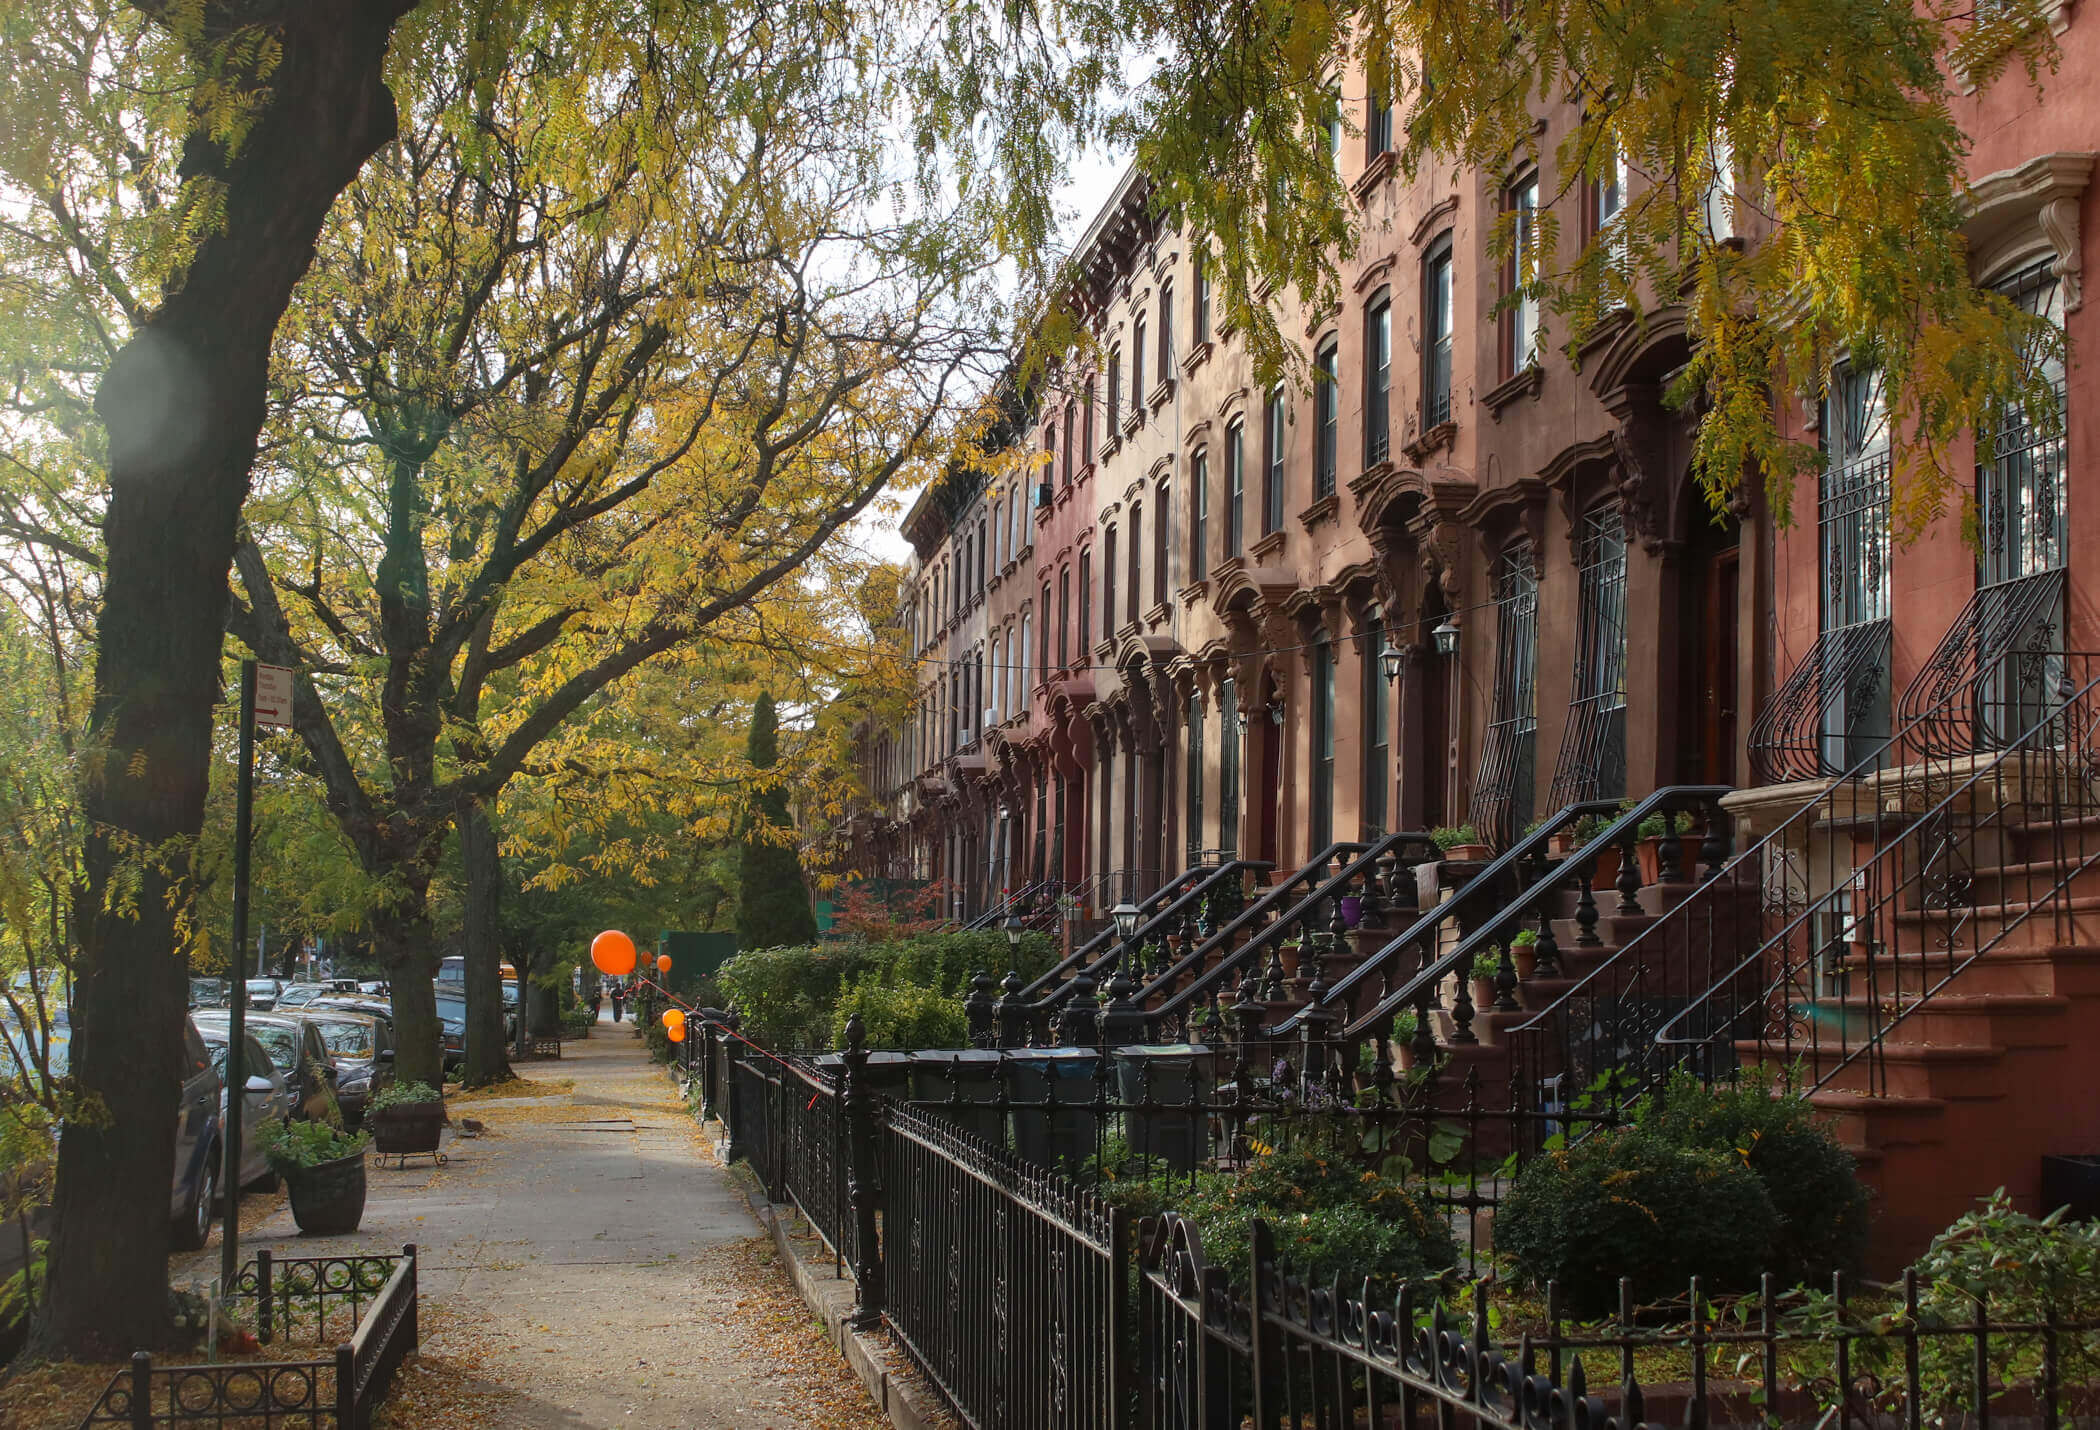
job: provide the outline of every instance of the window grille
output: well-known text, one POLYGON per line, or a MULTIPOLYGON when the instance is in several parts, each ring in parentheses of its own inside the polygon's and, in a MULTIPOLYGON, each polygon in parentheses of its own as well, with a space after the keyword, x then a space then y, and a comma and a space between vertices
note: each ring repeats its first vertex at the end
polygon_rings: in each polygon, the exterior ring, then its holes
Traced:
POLYGON ((1538 636, 1538 584, 1533 553, 1527 543, 1504 550, 1497 564, 1495 593, 1497 640, 1496 668, 1491 718, 1485 736, 1469 819, 1498 847, 1507 847, 1534 815, 1537 723, 1535 692, 1538 636))
POLYGON ((1619 797, 1625 793, 1626 546, 1622 514, 1614 503, 1585 515, 1578 582, 1578 634, 1574 690, 1549 802, 1551 809, 1584 800, 1619 797))

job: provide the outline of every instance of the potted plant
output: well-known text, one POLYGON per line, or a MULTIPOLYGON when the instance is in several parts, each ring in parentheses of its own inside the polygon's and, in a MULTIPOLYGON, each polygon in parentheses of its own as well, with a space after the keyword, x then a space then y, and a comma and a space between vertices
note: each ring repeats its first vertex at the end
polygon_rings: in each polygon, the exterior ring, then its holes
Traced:
POLYGON ((1510 939, 1510 949, 1520 982, 1531 977, 1536 965, 1536 954, 1537 932, 1526 928, 1520 931, 1510 939))
POLYGON ((1485 861, 1493 852, 1483 841, 1476 827, 1469 823, 1456 826, 1441 826, 1431 831, 1431 840, 1444 854, 1448 861, 1485 861))
MULTIPOLYGON (((1646 817, 1638 827, 1638 859, 1644 883, 1651 884, 1658 883, 1661 863, 1660 849, 1665 838, 1673 832, 1681 836, 1689 832, 1691 825, 1690 815, 1680 813, 1658 813, 1646 817)), ((1683 872, 1684 858, 1680 853, 1679 874, 1683 872)))
POLYGON ((294 1218, 302 1235, 325 1236, 349 1234, 358 1228, 366 1200, 365 1154, 371 1140, 364 1134, 348 1134, 322 1120, 271 1123, 258 1134, 267 1160, 287 1185, 294 1218))
POLYGON ((1413 1045, 1419 1026, 1417 1012, 1408 1008, 1395 1015, 1390 1040, 1391 1045, 1395 1051, 1400 1069, 1411 1069, 1414 1065, 1413 1045))
POLYGON ((427 1083, 413 1082, 390 1086, 376 1095, 368 1105, 364 1122, 372 1133, 379 1157, 429 1154, 438 1157, 441 1129, 447 1120, 442 1095, 427 1083))
POLYGON ((1303 934, 1294 934, 1279 945, 1279 956, 1286 978, 1294 980, 1298 977, 1303 957, 1303 934))
POLYGON ((1501 955, 1496 949, 1487 949, 1474 956, 1470 971, 1470 993, 1476 1010, 1485 1011, 1495 1003, 1497 996, 1495 981, 1501 967, 1501 955))

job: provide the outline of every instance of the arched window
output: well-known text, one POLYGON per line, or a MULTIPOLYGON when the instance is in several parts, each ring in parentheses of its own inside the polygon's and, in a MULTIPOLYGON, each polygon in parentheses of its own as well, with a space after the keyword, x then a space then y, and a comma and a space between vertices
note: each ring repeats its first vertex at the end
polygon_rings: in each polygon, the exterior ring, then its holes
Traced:
POLYGON ((1338 375, 1338 341, 1331 335, 1316 351, 1314 381, 1315 433, 1316 442, 1315 499, 1334 495, 1337 487, 1339 394, 1338 375))
POLYGON ((1190 533, 1189 572, 1191 583, 1204 580, 1207 573, 1207 552, 1209 508, 1208 450, 1200 448, 1192 455, 1190 469, 1191 529, 1190 533))

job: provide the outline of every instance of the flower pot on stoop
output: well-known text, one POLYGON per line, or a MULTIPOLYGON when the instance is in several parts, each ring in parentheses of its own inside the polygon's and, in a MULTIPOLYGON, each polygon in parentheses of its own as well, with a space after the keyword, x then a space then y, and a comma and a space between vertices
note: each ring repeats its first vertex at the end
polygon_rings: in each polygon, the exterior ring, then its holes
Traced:
POLYGON ((295 1221, 303 1235, 322 1236, 345 1235, 358 1229, 366 1201, 365 1151, 361 1149, 354 1154, 314 1166, 293 1169, 284 1175, 295 1221))

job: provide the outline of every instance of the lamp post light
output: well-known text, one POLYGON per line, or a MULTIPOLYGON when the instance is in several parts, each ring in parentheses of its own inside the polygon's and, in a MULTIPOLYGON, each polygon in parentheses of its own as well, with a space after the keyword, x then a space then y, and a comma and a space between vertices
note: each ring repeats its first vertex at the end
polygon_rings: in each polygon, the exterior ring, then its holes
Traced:
POLYGON ((1378 658, 1382 672, 1389 684, 1398 682, 1404 662, 1404 654, 1392 641, 1389 635, 1378 654, 1378 658))
POLYGON ((1458 654, 1460 641, 1460 628, 1451 615, 1447 614, 1431 633, 1438 655, 1444 657, 1453 657, 1458 654))

